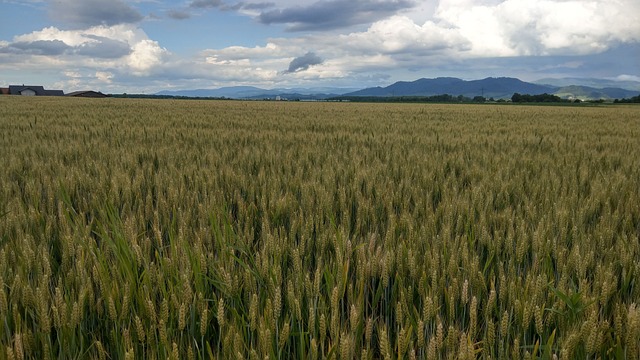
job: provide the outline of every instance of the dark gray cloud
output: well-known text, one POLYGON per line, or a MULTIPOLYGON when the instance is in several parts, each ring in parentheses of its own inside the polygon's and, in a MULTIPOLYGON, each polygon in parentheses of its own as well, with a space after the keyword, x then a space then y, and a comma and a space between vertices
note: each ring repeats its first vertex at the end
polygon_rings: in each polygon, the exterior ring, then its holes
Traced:
POLYGON ((49 14, 53 19, 71 27, 77 28, 81 28, 99 25, 105 25, 109 26, 126 23, 134 23, 143 19, 142 15, 136 10, 121 0, 55 0, 51 2, 49 14))
POLYGON ((221 0, 195 0, 191 2, 189 6, 192 8, 216 8, 220 7, 224 5, 224 2, 221 0))
POLYGON ((85 37, 96 41, 94 42, 87 42, 75 48, 74 53, 83 56, 107 59, 113 59, 122 57, 130 54, 132 50, 129 44, 126 42, 107 38, 93 35, 85 35, 85 37))
POLYGON ((285 71, 285 73, 292 73, 307 70, 310 66, 322 64, 324 60, 314 53, 313 52, 309 52, 301 57, 296 57, 290 62, 288 70, 285 71))
POLYGON ((177 20, 183 20, 187 19, 191 17, 191 15, 189 12, 178 10, 170 10, 168 11, 167 12, 167 16, 170 18, 177 20))
POLYGON ((244 6, 245 5, 241 2, 233 5, 224 5, 220 7, 221 10, 226 11, 237 11, 243 8, 244 6))
POLYGON ((390 1, 376 0, 332 0, 328 1, 319 1, 307 6, 300 6, 267 11, 260 14, 258 20, 264 24, 289 24, 288 31, 327 30, 374 22, 380 19, 396 13, 401 10, 415 6, 415 2, 411 0, 394 0, 390 1))
POLYGON ((262 2, 258 3, 239 3, 242 4, 242 9, 253 10, 263 10, 269 8, 275 7, 275 3, 271 2, 262 2))
POLYGON ((182 9, 183 10, 174 9, 167 11, 167 17, 177 20, 183 20, 188 19, 192 17, 192 13, 197 9, 208 9, 231 10, 235 10, 240 9, 241 5, 236 9, 229 8, 229 6, 225 4, 223 0, 191 0, 186 8, 182 9))
POLYGON ((36 40, 38 41, 26 42, 16 42, 4 47, 0 47, 0 52, 5 53, 22 54, 35 55, 54 56, 61 55, 72 48, 60 40, 36 40))
POLYGON ((111 59, 119 58, 128 55, 132 51, 128 43, 121 41, 93 35, 83 35, 87 38, 94 40, 93 42, 86 42, 78 46, 71 46, 60 40, 43 40, 14 42, 0 48, 0 53, 7 53, 27 55, 55 56, 66 55, 76 55, 94 58, 111 59))
POLYGON ((263 10, 275 7, 275 3, 270 2, 250 3, 242 2, 238 2, 232 5, 223 5, 219 8, 224 11, 252 10, 263 10))
MULTIPOLYGON (((237 2, 231 5, 224 2, 224 0, 192 0, 187 7, 190 9, 217 9, 221 11, 238 11, 243 9, 248 10, 263 10, 275 7, 275 3, 271 2, 248 3, 243 1, 237 2)), ((191 17, 191 13, 187 11, 172 10, 168 12, 169 17, 180 20, 191 17)))

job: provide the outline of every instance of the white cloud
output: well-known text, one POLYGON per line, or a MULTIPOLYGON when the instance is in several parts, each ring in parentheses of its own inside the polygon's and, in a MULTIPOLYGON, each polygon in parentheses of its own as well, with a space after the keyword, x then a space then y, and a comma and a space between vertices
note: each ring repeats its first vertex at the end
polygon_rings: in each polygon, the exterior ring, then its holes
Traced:
POLYGON ((128 64, 135 75, 146 75, 155 67, 162 64, 164 58, 168 55, 168 51, 159 46, 158 42, 153 40, 145 39, 133 45, 132 52, 128 57, 128 64))
POLYGON ((207 56, 205 59, 205 63, 213 65, 225 65, 234 66, 247 67, 251 65, 251 61, 247 58, 240 59, 236 60, 226 60, 220 59, 216 56, 215 55, 211 56, 207 56))
POLYGON ((80 72, 76 71, 63 71, 64 75, 70 78, 78 78, 82 77, 82 74, 80 72))
POLYGON ((114 76, 113 73, 104 71, 98 71, 95 73, 95 77, 100 81, 106 83, 112 83, 112 80, 114 76))
MULTIPOLYGON (((430 50, 446 47, 450 49, 453 56, 474 57, 577 55, 600 53, 620 43, 640 41, 640 1, 631 0, 441 0, 432 5, 416 2, 413 11, 399 11, 389 17, 372 23, 367 31, 342 36, 355 41, 349 44, 365 51, 375 48, 383 52, 409 52, 430 50)), ((321 3, 310 1, 275 0, 274 8, 294 9, 305 18, 315 19, 313 14, 302 10, 311 9, 321 3)), ((342 47, 341 43, 332 46, 342 47)), ((312 37, 302 35, 308 40, 312 37)))
POLYGON ((469 48, 468 41, 455 29, 439 26, 430 21, 419 26, 406 16, 394 16, 388 19, 376 22, 366 31, 341 36, 340 39, 345 49, 351 49, 368 53, 384 53, 388 54, 399 53, 418 53, 422 55, 444 51, 449 51, 453 49, 457 51, 464 51, 469 48))
POLYGON ((473 44, 472 53, 477 56, 561 55, 589 54, 604 51, 616 43, 640 40, 640 2, 633 0, 617 0, 613 1, 601 0, 584 1, 572 0, 543 0, 539 1, 521 0, 508 0, 497 3, 484 4, 481 2, 469 0, 441 0, 434 17, 441 23, 457 28, 461 35, 473 44))
POLYGON ((70 46, 77 46, 82 44, 88 40, 82 36, 82 32, 78 31, 63 31, 53 27, 48 27, 39 31, 35 31, 29 34, 19 35, 14 38, 14 42, 23 42, 46 41, 52 41, 59 40, 70 46))
POLYGON ((55 27, 49 27, 27 34, 15 36, 13 44, 39 44, 45 41, 62 43, 70 47, 73 51, 66 51, 65 55, 38 59, 31 56, 30 60, 37 63, 46 62, 52 65, 56 62, 58 66, 89 66, 102 69, 107 68, 117 69, 122 72, 137 76, 148 75, 155 68, 159 67, 170 54, 168 50, 161 47, 157 41, 150 40, 143 30, 133 25, 124 24, 112 26, 97 26, 82 30, 62 30, 55 27), (92 56, 74 56, 83 54, 92 56))
POLYGON ((220 59, 221 61, 228 60, 243 60, 252 58, 279 57, 288 56, 286 51, 282 46, 270 41, 264 46, 249 47, 237 46, 232 46, 216 50, 203 50, 203 56, 213 58, 217 60, 220 59))
POLYGON ((616 77, 616 80, 623 81, 629 81, 640 82, 640 76, 636 75, 622 74, 616 77))

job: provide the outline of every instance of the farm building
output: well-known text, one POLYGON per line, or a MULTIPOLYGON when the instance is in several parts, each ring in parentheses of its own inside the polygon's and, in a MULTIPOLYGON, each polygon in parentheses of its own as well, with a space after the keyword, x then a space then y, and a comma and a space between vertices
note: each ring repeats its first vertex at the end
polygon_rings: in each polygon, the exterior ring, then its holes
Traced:
POLYGON ((61 90, 45 90, 43 86, 36 86, 14 85, 9 85, 9 95, 36 96, 63 96, 64 92, 61 90))
POLYGON ((0 88, 0 95, 8 95, 10 94, 9 89, 10 88, 0 88))
POLYGON ((67 96, 80 97, 101 98, 107 97, 107 95, 100 92, 90 90, 88 91, 77 91, 66 94, 67 96))

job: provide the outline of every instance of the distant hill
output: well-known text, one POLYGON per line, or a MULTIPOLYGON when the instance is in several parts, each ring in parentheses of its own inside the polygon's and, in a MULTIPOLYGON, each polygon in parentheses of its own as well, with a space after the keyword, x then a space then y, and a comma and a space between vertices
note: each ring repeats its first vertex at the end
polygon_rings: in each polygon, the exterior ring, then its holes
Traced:
POLYGON ((640 94, 640 91, 635 91, 618 88, 605 88, 599 89, 591 87, 573 85, 564 87, 558 89, 554 94, 562 98, 569 98, 585 100, 600 99, 606 100, 615 99, 631 98, 640 94))
POLYGON ((262 94, 255 96, 244 98, 247 99, 260 100, 264 99, 271 100, 275 100, 279 98, 283 100, 324 100, 342 95, 340 94, 333 94, 317 93, 311 94, 293 93, 281 92, 283 93, 271 94, 262 94))
POLYGON ((431 79, 421 79, 410 82, 397 82, 386 87, 377 87, 365 89, 345 94, 343 96, 430 96, 442 94, 461 95, 468 97, 483 96, 487 98, 510 98, 514 93, 531 94, 554 93, 557 89, 556 87, 527 83, 515 78, 502 77, 468 81, 456 78, 446 77, 431 79))
POLYGON ((266 89, 250 86, 235 86, 233 87, 225 87, 214 89, 180 90, 166 90, 156 93, 156 95, 181 96, 188 97, 222 97, 238 99, 273 99, 277 96, 290 99, 323 99, 339 95, 356 90, 355 88, 336 88, 324 87, 320 88, 266 89))
POLYGON ((546 85, 558 87, 577 86, 584 86, 598 89, 609 88, 617 88, 634 91, 637 93, 640 92, 640 82, 636 81, 613 80, 592 78, 547 78, 534 81, 535 84, 546 85))
POLYGON ((156 93, 156 95, 182 96, 189 97, 222 97, 239 98, 256 95, 262 93, 269 91, 267 90, 249 86, 236 86, 232 87, 226 87, 215 89, 178 90, 166 90, 156 93))

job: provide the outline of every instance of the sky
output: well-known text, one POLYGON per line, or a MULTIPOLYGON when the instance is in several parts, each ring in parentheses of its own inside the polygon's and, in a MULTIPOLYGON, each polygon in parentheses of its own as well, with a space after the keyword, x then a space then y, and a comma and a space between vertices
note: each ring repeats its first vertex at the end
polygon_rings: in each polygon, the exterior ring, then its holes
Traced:
POLYGON ((546 78, 572 77, 640 81, 640 0, 238 0, 0 0, 0 86, 19 84, 41 85, 66 92, 91 89, 109 93, 152 93, 164 90, 198 89, 245 85, 266 88, 313 88, 328 87, 359 88, 388 85, 396 81, 451 76, 469 80, 505 76, 530 81, 546 78))

